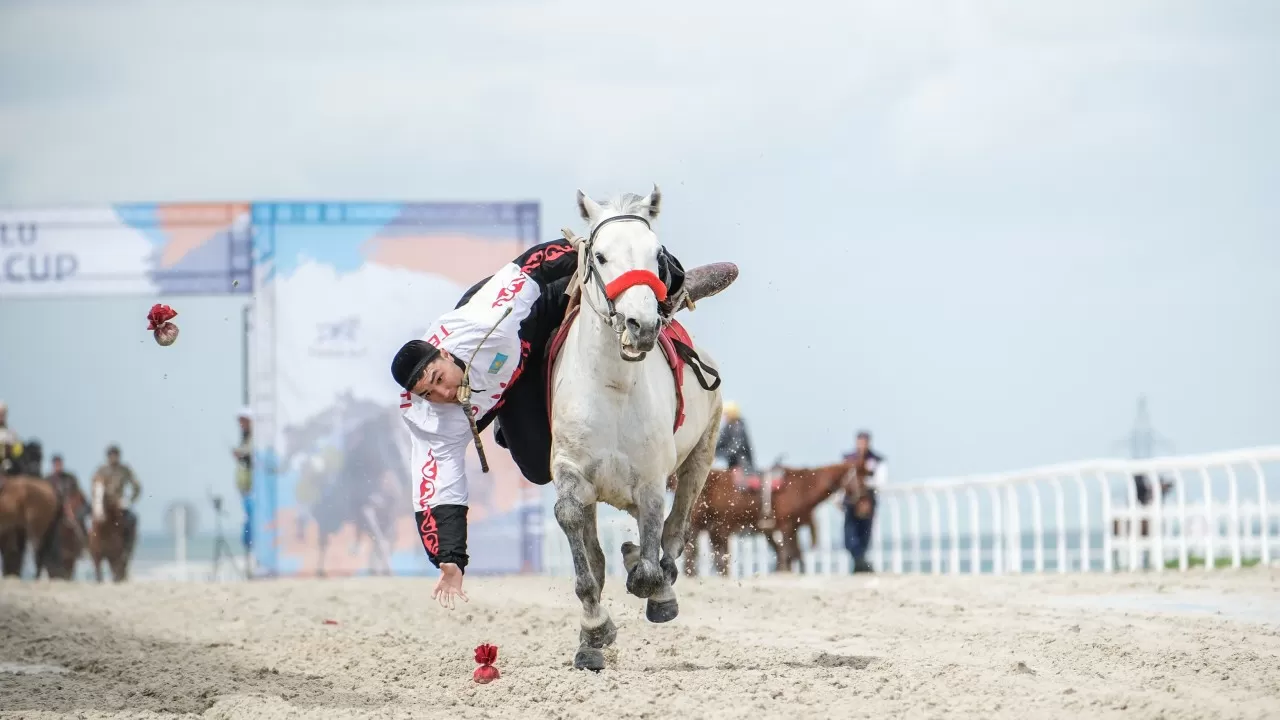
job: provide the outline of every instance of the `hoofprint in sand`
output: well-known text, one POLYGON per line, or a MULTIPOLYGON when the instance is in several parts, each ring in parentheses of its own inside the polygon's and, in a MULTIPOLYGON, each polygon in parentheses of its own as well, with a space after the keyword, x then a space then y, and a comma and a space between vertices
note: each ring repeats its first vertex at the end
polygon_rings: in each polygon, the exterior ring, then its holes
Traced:
POLYGON ((604 672, 575 671, 568 665, 580 612, 569 577, 469 578, 470 602, 449 613, 429 600, 432 579, 286 580, 223 584, 150 582, 119 585, 4 581, 0 590, 0 717, 153 717, 184 712, 208 717, 637 718, 1057 717, 1064 716, 1151 718, 1280 717, 1280 569, 1129 575, 980 577, 774 577, 754 580, 680 579, 682 614, 670 625, 651 625, 643 619, 643 604, 611 577, 604 596, 623 632, 604 672), (498 645, 501 678, 488 685, 473 684, 474 648, 483 642, 498 645))

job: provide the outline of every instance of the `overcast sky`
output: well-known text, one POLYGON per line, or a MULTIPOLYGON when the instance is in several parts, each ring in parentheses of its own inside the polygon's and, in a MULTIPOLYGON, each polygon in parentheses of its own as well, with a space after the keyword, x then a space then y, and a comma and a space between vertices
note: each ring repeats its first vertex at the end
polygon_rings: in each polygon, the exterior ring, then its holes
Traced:
MULTIPOLYGON (((345 199, 542 201, 544 240, 577 221, 573 193, 645 192, 657 181, 665 193, 659 236, 687 265, 730 259, 742 267, 738 283, 688 316, 689 326, 722 363, 727 397, 741 403, 762 464, 782 452, 798 464, 837 458, 859 427, 871 428, 897 479, 1006 469, 1120 453, 1139 392, 1149 394, 1155 425, 1181 453, 1280 443, 1280 3, 1258 2, 646 2, 247 2, 0 2, 0 203, 8 205, 182 200, 345 199)), ((190 358, 238 383, 239 363, 210 355, 190 358)), ((233 434, 232 420, 209 417, 219 436, 233 434)), ((163 408, 140 397, 137 418, 163 408)), ((51 352, 71 352, 70 337, 54 341, 51 352)))

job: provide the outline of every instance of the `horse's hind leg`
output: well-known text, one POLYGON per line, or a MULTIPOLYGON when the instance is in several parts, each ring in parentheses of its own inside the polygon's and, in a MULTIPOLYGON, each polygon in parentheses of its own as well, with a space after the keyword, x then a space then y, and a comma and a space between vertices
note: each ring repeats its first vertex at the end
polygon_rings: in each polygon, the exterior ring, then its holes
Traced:
MULTIPOLYGON (((600 601, 603 578, 603 552, 599 552, 601 575, 596 575, 593 569, 586 536, 587 528, 595 528, 595 523, 587 518, 595 512, 588 504, 594 505, 594 499, 585 480, 577 470, 562 465, 553 469, 558 497, 554 509, 556 518, 568 540, 575 571, 575 591, 583 606, 583 615, 580 632, 580 646, 574 658, 574 668, 598 671, 604 668, 603 648, 616 640, 616 627, 600 601)), ((598 537, 594 533, 590 541, 598 547, 598 537)))

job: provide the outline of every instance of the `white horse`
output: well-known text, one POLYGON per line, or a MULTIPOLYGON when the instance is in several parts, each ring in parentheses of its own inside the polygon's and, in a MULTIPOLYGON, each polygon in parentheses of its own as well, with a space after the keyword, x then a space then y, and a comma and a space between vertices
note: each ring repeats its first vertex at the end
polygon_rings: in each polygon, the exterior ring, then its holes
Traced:
MULTIPOLYGON (((684 423, 673 433, 677 407, 674 376, 657 342, 660 329, 657 292, 666 292, 657 278, 659 242, 650 225, 659 213, 660 193, 656 185, 646 198, 629 193, 600 205, 578 190, 579 211, 588 225, 587 237, 572 239, 578 254, 577 280, 581 282, 582 306, 567 334, 552 371, 552 438, 551 469, 557 496, 555 515, 569 542, 576 575, 575 590, 584 607, 575 667, 599 671, 605 666, 602 648, 615 642, 617 630, 601 600, 606 561, 598 539, 596 503, 601 501, 632 515, 638 522, 640 546, 627 542, 621 547, 629 593, 647 599, 646 618, 655 623, 671 621, 679 612, 673 585, 678 575, 676 561, 683 552, 692 508, 707 479, 720 429, 722 399, 719 390, 704 391, 692 371, 683 373, 684 423), (674 474, 677 479, 674 505, 663 522, 666 480, 674 474)), ((694 349, 709 366, 715 364, 702 348, 694 349)))

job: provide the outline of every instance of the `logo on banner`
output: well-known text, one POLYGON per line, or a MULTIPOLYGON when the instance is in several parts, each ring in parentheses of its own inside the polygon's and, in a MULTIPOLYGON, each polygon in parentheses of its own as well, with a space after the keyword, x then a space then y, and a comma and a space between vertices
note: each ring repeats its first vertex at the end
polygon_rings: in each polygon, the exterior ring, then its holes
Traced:
POLYGON ((73 253, 42 251, 39 245, 40 236, 39 227, 36 223, 0 223, 0 282, 17 285, 61 282, 76 275, 80 262, 73 253))
POLYGON ((316 324, 316 334, 308 353, 315 357, 342 358, 362 357, 368 350, 359 344, 360 327, 360 317, 353 315, 333 322, 320 322, 316 324))

